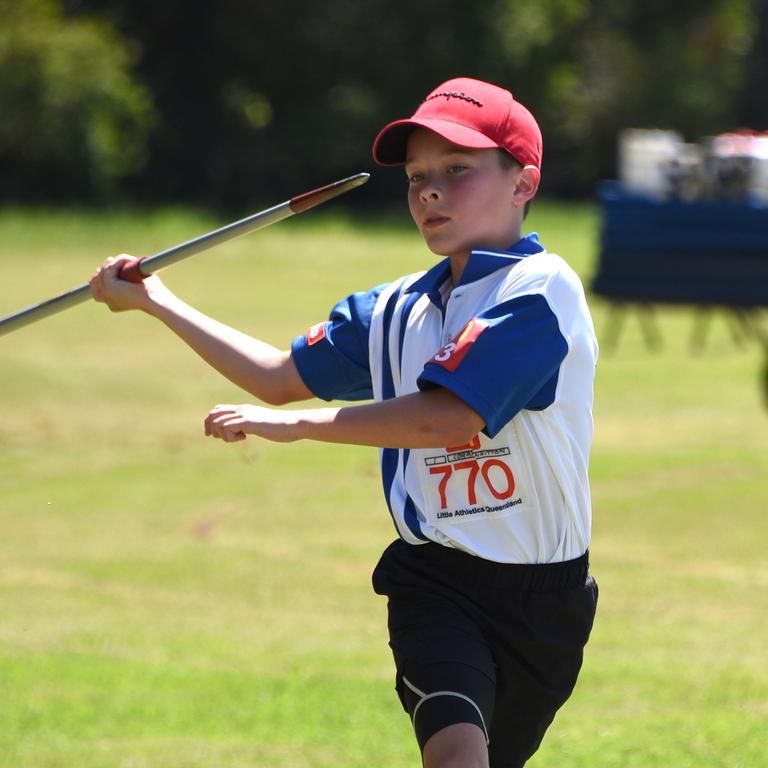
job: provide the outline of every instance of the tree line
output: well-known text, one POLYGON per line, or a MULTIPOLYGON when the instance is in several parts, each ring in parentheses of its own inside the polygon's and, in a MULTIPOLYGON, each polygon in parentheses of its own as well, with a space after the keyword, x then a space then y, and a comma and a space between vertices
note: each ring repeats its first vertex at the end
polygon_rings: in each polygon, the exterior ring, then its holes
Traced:
MULTIPOLYGON (((371 141, 385 121, 409 114, 432 86, 453 75, 475 76, 505 85, 538 116, 545 137, 543 192, 555 195, 589 195, 597 179, 614 175, 617 132, 627 126, 675 128, 692 140, 743 126, 767 130, 768 0, 489 0, 475 3, 464 0, 281 0, 120 1, 116 0, 0 0, 0 201, 183 201, 234 209, 287 196, 308 186, 371 168, 371 141)), ((372 193, 378 199, 401 193, 402 182, 396 174, 384 174, 372 193)))

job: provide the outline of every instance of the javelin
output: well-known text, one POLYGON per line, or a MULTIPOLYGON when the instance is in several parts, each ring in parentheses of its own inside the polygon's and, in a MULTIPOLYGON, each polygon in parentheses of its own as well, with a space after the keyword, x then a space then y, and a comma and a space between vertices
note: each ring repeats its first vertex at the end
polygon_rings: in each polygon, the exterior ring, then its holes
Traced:
MULTIPOLYGON (((294 197, 287 201, 155 254, 123 263, 119 274, 119 278, 137 283, 159 269, 170 265, 222 243, 265 227, 318 205, 365 183, 369 178, 369 173, 360 173, 294 197)), ((84 302, 90 297, 90 285, 85 283, 69 291, 37 304, 0 318, 0 336, 74 305, 84 302)))

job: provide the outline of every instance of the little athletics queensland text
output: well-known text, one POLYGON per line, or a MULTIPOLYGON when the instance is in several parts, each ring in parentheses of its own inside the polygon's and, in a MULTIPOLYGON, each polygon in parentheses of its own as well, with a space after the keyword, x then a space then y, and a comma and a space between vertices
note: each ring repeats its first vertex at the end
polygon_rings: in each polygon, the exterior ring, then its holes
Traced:
POLYGON ((440 519, 471 516, 481 514, 488 514, 498 512, 522 504, 522 498, 518 498, 499 505, 492 506, 488 505, 450 511, 442 511, 437 513, 437 518, 440 519))

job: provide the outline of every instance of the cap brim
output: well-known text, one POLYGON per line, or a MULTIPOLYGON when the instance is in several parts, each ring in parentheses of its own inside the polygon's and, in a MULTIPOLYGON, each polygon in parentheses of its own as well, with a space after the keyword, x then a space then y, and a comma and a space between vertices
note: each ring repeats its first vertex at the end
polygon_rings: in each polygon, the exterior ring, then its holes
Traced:
POLYGON ((462 147, 477 149, 497 148, 499 145, 475 129, 450 121, 435 119, 405 119, 392 122, 383 128, 375 139, 373 147, 373 158, 379 165, 392 166, 405 164, 407 143, 408 138, 415 128, 425 128, 436 133, 448 141, 462 147))

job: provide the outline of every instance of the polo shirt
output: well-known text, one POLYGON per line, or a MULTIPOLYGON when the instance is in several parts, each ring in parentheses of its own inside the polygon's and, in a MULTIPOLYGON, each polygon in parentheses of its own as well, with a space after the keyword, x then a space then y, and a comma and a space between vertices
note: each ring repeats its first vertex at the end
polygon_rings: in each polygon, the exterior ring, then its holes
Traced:
POLYGON ((449 389, 482 416, 486 426, 468 445, 379 450, 384 494, 398 535, 413 546, 432 541, 501 563, 554 563, 575 558, 585 553, 590 540, 591 516, 588 465, 593 428, 592 410, 594 374, 598 351, 594 328, 580 279, 562 258, 545 250, 535 233, 523 238, 509 250, 475 249, 471 253, 459 284, 451 289, 450 261, 446 259, 427 270, 348 296, 333 307, 329 317, 292 342, 292 356, 305 385, 320 399, 381 401, 440 386, 449 389))

